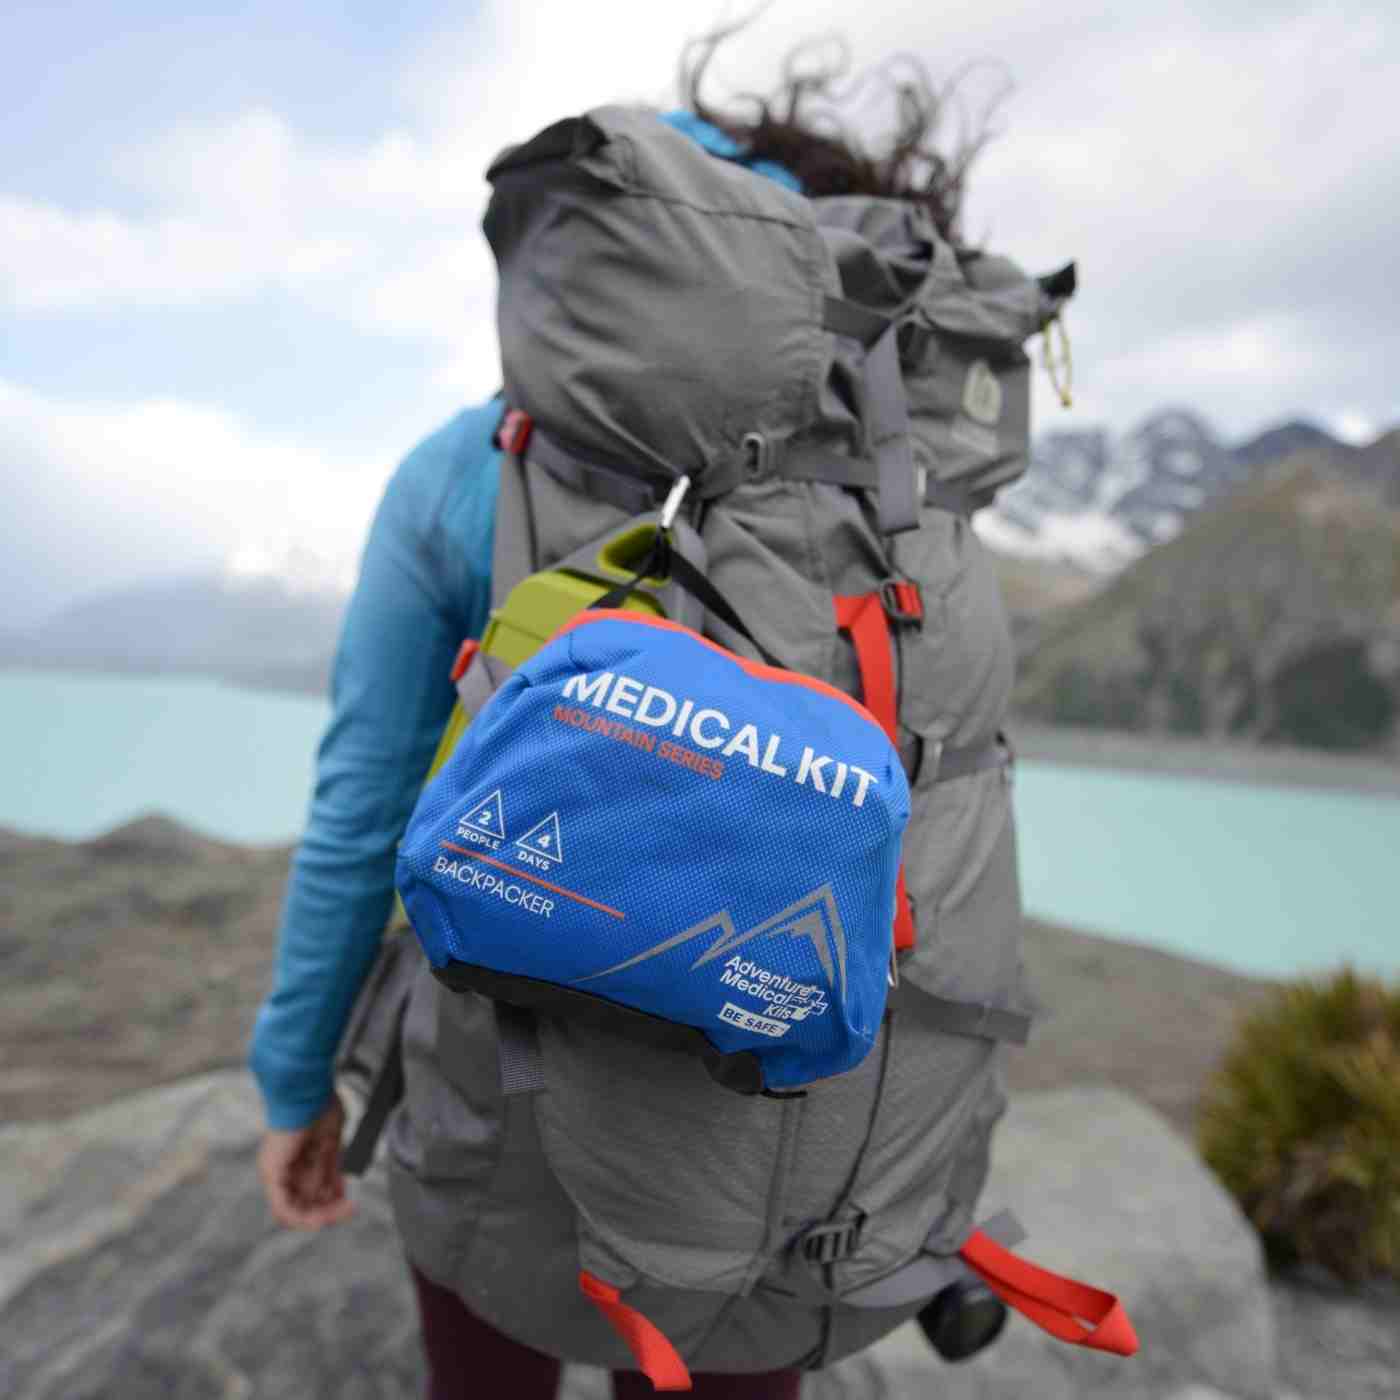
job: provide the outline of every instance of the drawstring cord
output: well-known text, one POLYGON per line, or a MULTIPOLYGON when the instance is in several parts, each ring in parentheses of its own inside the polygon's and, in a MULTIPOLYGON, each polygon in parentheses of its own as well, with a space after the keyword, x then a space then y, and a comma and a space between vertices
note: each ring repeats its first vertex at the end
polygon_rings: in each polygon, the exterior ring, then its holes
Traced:
POLYGON ((1072 385, 1073 367, 1071 346, 1061 311, 1056 311, 1043 328, 1043 365, 1064 409, 1072 408, 1072 385), (1058 364, 1055 355, 1056 347, 1053 332, 1058 329, 1059 349, 1058 364))

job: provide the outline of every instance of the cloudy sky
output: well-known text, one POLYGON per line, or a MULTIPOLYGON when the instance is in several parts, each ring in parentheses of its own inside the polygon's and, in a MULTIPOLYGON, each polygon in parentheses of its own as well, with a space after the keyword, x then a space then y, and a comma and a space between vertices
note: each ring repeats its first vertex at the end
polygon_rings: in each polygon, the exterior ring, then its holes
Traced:
MULTIPOLYGON (((0 626, 28 626, 76 596, 155 575, 222 566, 347 571, 384 478, 416 438, 496 385, 491 262, 478 228, 486 191, 481 173, 493 152, 562 114, 616 99, 671 105, 679 46, 734 6, 527 0, 390 7, 353 0, 190 7, 157 0, 12 4, 0 22, 0 315, 0 459, 6 510, 0 626)), ((974 64, 962 90, 970 112, 1009 78, 1000 127, 972 182, 967 231, 1037 271, 1077 257, 1083 289, 1070 310, 1078 399, 1069 415, 1038 394, 1038 426, 1105 424, 1119 432, 1168 403, 1197 407, 1229 441, 1300 414, 1358 440, 1400 421, 1395 355, 1400 329, 1400 155, 1393 94, 1400 85, 1400 11, 1392 4, 1222 0, 1198 4, 860 1, 779 0, 716 62, 711 97, 772 86, 781 55, 796 38, 845 29, 858 67, 911 50, 942 80, 974 64)), ((889 114, 875 101, 855 118, 873 133, 889 114)))

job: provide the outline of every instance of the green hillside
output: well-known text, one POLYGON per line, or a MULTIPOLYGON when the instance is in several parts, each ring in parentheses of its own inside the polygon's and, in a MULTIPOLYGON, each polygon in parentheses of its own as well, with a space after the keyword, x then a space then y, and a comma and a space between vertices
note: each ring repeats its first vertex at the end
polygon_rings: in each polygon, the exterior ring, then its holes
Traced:
POLYGON ((1108 580, 1069 563, 1001 554, 992 554, 993 562, 1019 651, 1024 651, 1058 611, 1084 601, 1105 585, 1108 580))
POLYGON ((1057 612, 1022 658, 1015 705, 1022 715, 1044 722, 1400 754, 1395 728, 1400 709, 1400 511, 1382 488, 1344 477, 1314 460, 1296 458, 1197 516, 1177 538, 1151 551, 1095 596, 1057 612))

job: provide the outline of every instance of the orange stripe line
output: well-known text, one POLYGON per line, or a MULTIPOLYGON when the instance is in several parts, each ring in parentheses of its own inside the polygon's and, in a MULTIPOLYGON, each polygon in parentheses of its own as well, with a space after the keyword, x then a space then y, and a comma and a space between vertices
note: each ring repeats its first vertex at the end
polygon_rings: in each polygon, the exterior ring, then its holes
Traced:
POLYGON ((471 848, 464 848, 449 841, 442 841, 441 845, 458 853, 481 860, 514 876, 528 881, 620 920, 626 918, 622 912, 524 871, 519 870, 471 848))

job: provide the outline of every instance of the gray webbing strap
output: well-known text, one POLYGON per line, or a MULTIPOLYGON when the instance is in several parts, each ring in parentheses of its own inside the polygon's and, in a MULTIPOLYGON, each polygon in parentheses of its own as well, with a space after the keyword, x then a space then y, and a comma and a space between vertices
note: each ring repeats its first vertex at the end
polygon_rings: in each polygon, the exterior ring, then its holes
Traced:
POLYGON ((758 443, 757 460, 733 460, 717 462, 708 468, 695 488, 702 499, 711 499, 728 493, 743 482, 758 482, 772 478, 800 481, 814 481, 856 489, 874 490, 879 482, 875 463, 868 458, 845 456, 823 448, 798 442, 793 444, 751 433, 750 440, 758 443))
POLYGON ((891 318, 863 305, 840 298, 828 296, 823 301, 823 328, 839 335, 844 335, 857 340, 868 348, 893 324, 891 318))
POLYGON ((774 474, 787 479, 815 481, 858 489, 875 489, 878 485, 878 475, 875 463, 866 458, 844 456, 817 448, 797 446, 775 453, 773 465, 774 474))
POLYGON ((975 1227, 977 1231, 987 1236, 1007 1249, 1013 1249, 1027 1238, 1028 1232, 1013 1211, 1005 1208, 975 1227))
POLYGON ((1009 765, 1013 758, 1011 747, 999 734, 995 739, 983 744, 958 748, 944 746, 940 743, 926 744, 924 762, 935 764, 933 781, 942 782, 964 777, 976 772, 1009 765))
POLYGON ((917 1015, 919 1021, 943 1033, 1025 1045, 1028 1041, 1033 1022, 1032 1014, 976 1003, 962 1002, 932 994, 917 986, 910 977, 902 977, 898 987, 889 992, 887 1005, 900 1007, 916 997, 918 1006, 917 1015))
MULTIPOLYGON (((881 1279, 840 1296, 842 1305, 864 1309, 895 1308, 930 1299, 951 1283, 973 1273, 959 1256, 925 1252, 881 1279)), ((1026 1238, 1026 1231, 1011 1211, 1002 1211, 976 1228, 1006 1248, 1011 1248, 1026 1238)))
POLYGON ((497 1027, 501 1093, 506 1096, 539 1092, 546 1088, 534 1014, 497 1000, 494 1004, 497 1027))
POLYGON ((919 502, 914 469, 907 400, 899 355, 898 321, 860 305, 828 296, 823 303, 823 328, 857 339, 866 347, 865 374, 868 430, 875 461, 878 527, 883 534, 895 534, 919 527, 919 502))
POLYGON ((524 462, 505 453, 500 465, 498 491, 492 545, 491 574, 491 603, 499 607, 515 586, 535 569, 536 549, 529 489, 524 462))
MULTIPOLYGON (((764 445, 764 462, 753 466, 737 460, 713 464, 696 483, 692 495, 707 500, 726 494, 745 480, 758 481, 771 475, 789 480, 814 481, 860 490, 881 491, 882 471, 904 472, 903 462, 909 465, 903 479, 908 488, 892 493, 903 501, 902 509, 914 513, 907 528, 917 527, 918 486, 907 431, 907 408, 901 378, 891 391, 896 420, 904 423, 904 437, 896 435, 884 457, 878 449, 874 458, 844 456, 821 448, 802 445, 789 446, 773 440, 764 445)), ((534 426, 526 452, 526 461, 543 469, 565 485, 635 515, 654 511, 669 488, 667 482, 636 477, 577 458, 534 426)), ((964 487, 928 478, 923 490, 923 503, 963 516, 970 515, 974 501, 964 487)), ((877 415, 872 408, 872 435, 877 415)))
POLYGON ((478 650, 455 684, 460 703, 468 721, 474 718, 514 669, 500 658, 478 650))
MULTIPOLYGON (((879 484, 877 464, 869 458, 847 456, 803 443, 786 444, 775 440, 764 444, 761 464, 719 463, 708 469, 696 489, 703 500, 722 496, 744 481, 762 481, 770 476, 795 481, 813 481, 854 489, 875 491, 879 484)), ((962 484, 942 482, 930 476, 925 482, 922 499, 924 504, 962 516, 969 516, 977 503, 962 484)), ((913 489, 917 500, 917 482, 913 489)))
MULTIPOLYGON (((817 448, 799 445, 780 450, 778 444, 773 444, 771 472, 784 479, 816 481, 855 489, 874 490, 880 485, 877 464, 866 458, 843 456, 817 448)), ((966 518, 979 503, 961 483, 943 482, 930 475, 923 485, 922 503, 966 518)), ((738 478, 737 472, 733 480, 711 487, 707 476, 704 495, 719 494, 735 485, 738 478)), ((913 489, 917 502, 918 490, 917 483, 913 489)))
POLYGON ((923 498, 924 504, 961 516, 968 517, 978 505, 986 502, 975 502, 970 492, 961 484, 940 481, 930 476, 924 487, 923 498))
POLYGON ((656 483, 639 475, 627 473, 621 469, 587 461, 559 446, 534 424, 525 453, 526 462, 542 467, 558 480, 588 496, 615 506, 631 514, 641 514, 657 506, 670 486, 669 482, 656 483))
POLYGON ((867 423, 877 472, 877 526, 883 535, 904 532, 919 527, 919 506, 911 442, 907 399, 898 356, 897 327, 892 323, 867 352, 864 378, 868 410, 867 423))

